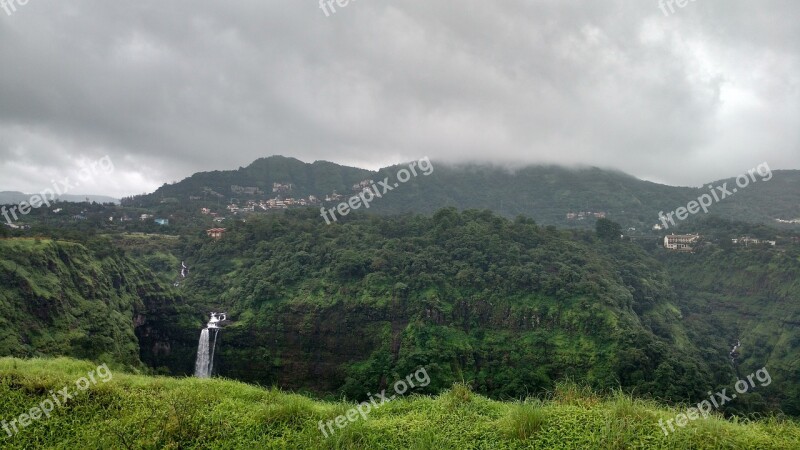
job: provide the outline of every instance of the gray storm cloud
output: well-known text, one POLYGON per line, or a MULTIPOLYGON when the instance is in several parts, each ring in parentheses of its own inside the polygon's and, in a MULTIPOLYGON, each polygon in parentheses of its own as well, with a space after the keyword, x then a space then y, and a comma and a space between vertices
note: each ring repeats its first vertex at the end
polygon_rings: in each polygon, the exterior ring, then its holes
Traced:
POLYGON ((76 171, 82 162, 110 155, 115 165, 114 177, 93 180, 84 190, 118 196, 142 193, 197 171, 236 168, 266 155, 281 154, 309 161, 320 159, 370 168, 426 156, 443 161, 475 161, 511 165, 536 163, 581 164, 615 168, 643 178, 673 184, 694 185, 736 174, 765 160, 775 169, 800 168, 800 63, 798 59, 800 3, 792 1, 697 0, 665 17, 656 1, 422 1, 358 0, 326 16, 316 1, 152 1, 40 0, 17 6, 13 14, 0 13, 0 190, 38 191, 56 177, 76 171))

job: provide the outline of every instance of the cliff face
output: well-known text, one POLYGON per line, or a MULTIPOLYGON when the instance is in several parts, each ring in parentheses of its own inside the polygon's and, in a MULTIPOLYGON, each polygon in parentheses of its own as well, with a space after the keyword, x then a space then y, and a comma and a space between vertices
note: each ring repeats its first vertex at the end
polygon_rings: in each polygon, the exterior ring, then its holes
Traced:
MULTIPOLYGON (((532 391, 551 388, 553 380, 570 377, 608 388, 620 380, 629 385, 649 381, 651 390, 684 382, 671 370, 697 371, 685 354, 674 352, 664 342, 643 330, 628 317, 616 317, 620 329, 610 326, 611 321, 593 323, 587 316, 575 322, 570 316, 580 304, 566 305, 561 313, 556 311, 533 313, 527 308, 518 309, 505 305, 470 305, 463 302, 449 312, 413 300, 405 309, 396 309, 388 305, 357 305, 339 302, 324 306, 288 304, 276 305, 268 311, 241 320, 237 317, 220 332, 215 361, 219 376, 255 383, 314 393, 318 395, 341 394, 357 399, 366 394, 365 389, 384 389, 420 366, 428 367, 433 382, 424 392, 434 393, 461 379, 469 380, 476 390, 495 396, 511 396, 528 389, 532 391)), ((684 383, 691 389, 691 381, 684 383)))
POLYGON ((215 364, 221 376, 250 382, 324 394, 343 393, 352 398, 363 397, 365 386, 384 388, 420 366, 427 366, 433 380, 427 392, 435 392, 461 379, 470 379, 477 390, 494 396, 516 395, 523 391, 549 388, 553 380, 570 377, 608 388, 621 381, 627 384, 641 383, 648 377, 654 391, 659 385, 670 386, 666 378, 673 376, 671 365, 679 370, 696 371, 689 353, 671 351, 669 345, 646 330, 631 316, 616 316, 580 303, 562 305, 563 309, 533 308, 460 300, 448 311, 418 300, 412 300, 402 309, 388 305, 365 305, 337 302, 322 307, 315 305, 280 304, 244 320, 229 324, 220 332, 215 364), (584 309, 587 315, 575 316, 578 309, 584 309), (654 374, 670 370, 657 378, 654 374))
POLYGON ((307 389, 320 393, 337 391, 343 384, 347 375, 347 365, 360 361, 382 346, 393 319, 387 311, 365 307, 340 305, 323 308, 301 305, 296 305, 277 309, 262 319, 253 322, 231 324, 220 333, 216 358, 221 374, 227 377, 264 384, 273 384, 292 389, 307 389))
POLYGON ((201 322, 196 319, 200 316, 187 308, 182 298, 159 289, 145 290, 141 293, 142 305, 133 318, 136 336, 138 340, 140 358, 148 366, 163 374, 190 375, 194 373, 194 363, 197 347, 197 342, 201 322))
MULTIPOLYGON (((143 368, 139 343, 135 330, 138 325, 148 330, 159 320, 157 313, 167 305, 175 305, 176 297, 157 282, 149 271, 103 242, 84 245, 72 242, 37 239, 0 239, 0 329, 4 330, 0 342, 0 354, 21 357, 50 356, 64 356, 120 363, 133 368, 143 368)), ((156 339, 147 343, 153 346, 170 341, 156 339)))

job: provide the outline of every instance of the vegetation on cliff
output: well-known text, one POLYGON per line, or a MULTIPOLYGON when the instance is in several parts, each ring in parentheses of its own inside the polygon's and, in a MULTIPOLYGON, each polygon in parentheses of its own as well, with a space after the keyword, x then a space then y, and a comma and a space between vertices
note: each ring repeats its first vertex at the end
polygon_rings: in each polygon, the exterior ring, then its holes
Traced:
POLYGON ((149 271, 114 248, 108 239, 90 239, 83 243, 45 239, 0 239, 0 327, 3 331, 0 341, 0 355, 26 357, 62 355, 123 364, 132 368, 143 368, 139 355, 139 342, 134 332, 134 322, 137 316, 145 313, 147 305, 161 302, 174 303, 173 295, 154 279, 149 271))
MULTIPOLYGON (((633 243, 598 239, 588 232, 566 232, 538 226, 529 219, 506 220, 489 212, 443 210, 430 217, 417 216, 383 217, 350 216, 339 225, 329 226, 310 210, 235 224, 221 241, 197 240, 186 247, 193 270, 183 289, 185 295, 207 310, 226 310, 233 321, 223 331, 217 356, 220 376, 356 398, 365 394, 362 386, 383 383, 420 365, 428 366, 434 381, 427 390, 432 393, 449 387, 455 381, 470 380, 476 391, 496 397, 518 397, 553 387, 555 382, 568 376, 597 388, 626 387, 674 399, 686 398, 708 386, 710 376, 682 329, 665 269, 633 243)), ((181 373, 189 373, 192 355, 186 353, 181 373)))

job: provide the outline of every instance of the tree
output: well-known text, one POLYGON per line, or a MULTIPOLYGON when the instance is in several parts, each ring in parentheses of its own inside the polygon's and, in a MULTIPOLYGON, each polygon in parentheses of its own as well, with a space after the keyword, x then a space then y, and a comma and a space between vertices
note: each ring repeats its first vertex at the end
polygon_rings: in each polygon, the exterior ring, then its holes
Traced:
POLYGON ((619 239, 622 234, 621 227, 618 223, 612 221, 604 218, 599 218, 596 223, 596 233, 599 238, 605 240, 610 240, 619 239))

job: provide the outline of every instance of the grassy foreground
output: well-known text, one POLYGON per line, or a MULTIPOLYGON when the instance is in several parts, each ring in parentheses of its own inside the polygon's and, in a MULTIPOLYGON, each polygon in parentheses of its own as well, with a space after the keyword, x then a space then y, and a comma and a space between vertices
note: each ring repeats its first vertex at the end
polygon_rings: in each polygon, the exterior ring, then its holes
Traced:
MULTIPOLYGON (((254 448, 307 448, 458 449, 471 448, 516 449, 628 448, 667 449, 800 449, 800 423, 769 418, 757 421, 731 421, 716 417, 695 421, 666 437, 657 424, 660 417, 667 420, 682 411, 618 394, 603 398, 573 385, 561 385, 546 401, 535 399, 522 402, 497 402, 472 393, 460 384, 437 397, 408 396, 384 404, 368 414, 367 420, 357 419, 326 439, 318 429, 318 420, 328 421, 347 412, 355 404, 317 401, 298 395, 221 379, 207 380, 142 376, 114 372, 107 382, 98 382, 46 416, 37 419, 11 437, 0 428, 1 448, 125 449, 254 448)), ((7 422, 28 411, 66 386, 76 392, 76 383, 97 365, 65 358, 24 360, 3 357, 0 361, 0 419, 7 422)))

